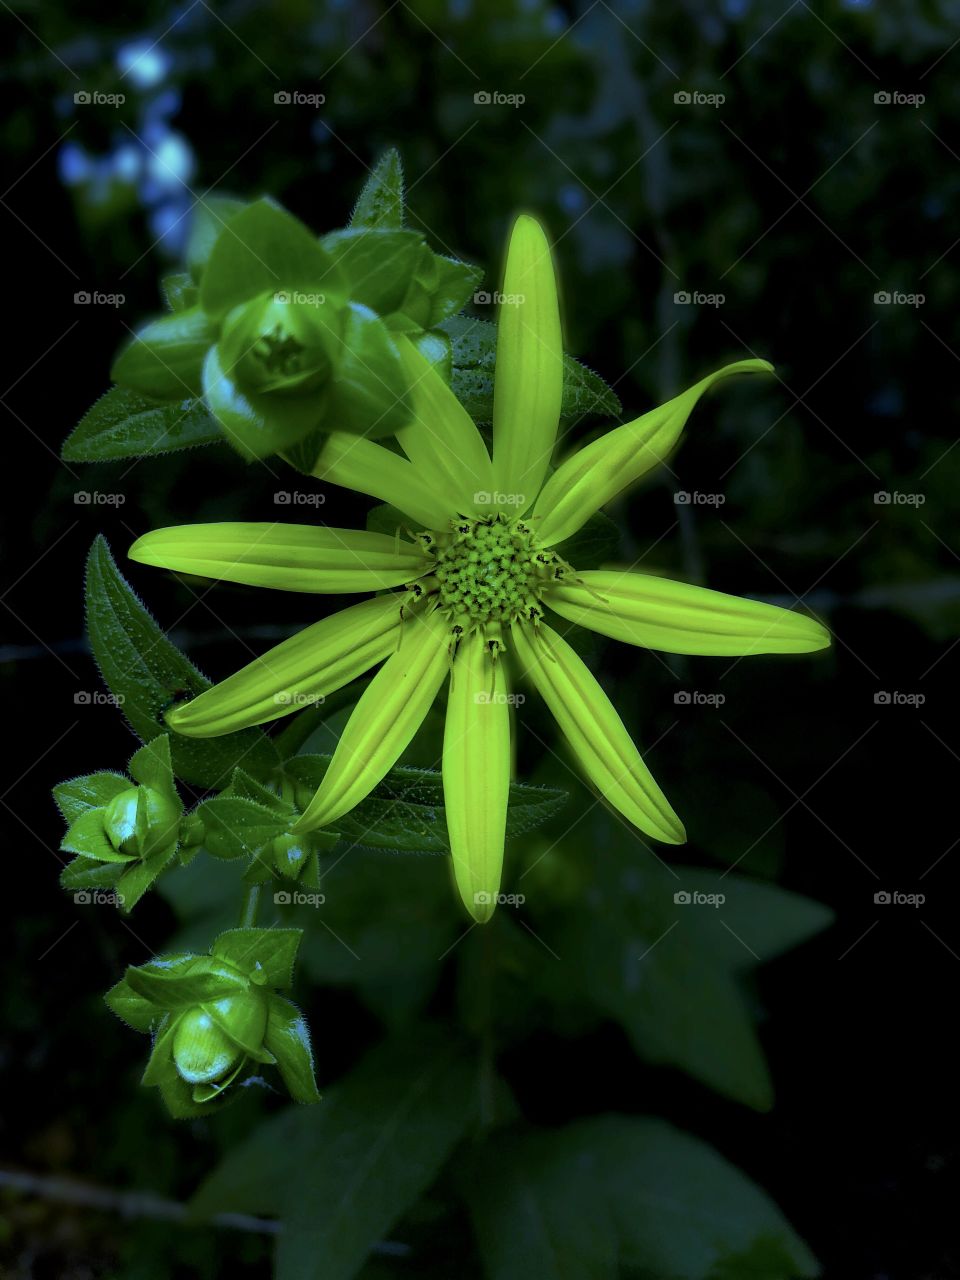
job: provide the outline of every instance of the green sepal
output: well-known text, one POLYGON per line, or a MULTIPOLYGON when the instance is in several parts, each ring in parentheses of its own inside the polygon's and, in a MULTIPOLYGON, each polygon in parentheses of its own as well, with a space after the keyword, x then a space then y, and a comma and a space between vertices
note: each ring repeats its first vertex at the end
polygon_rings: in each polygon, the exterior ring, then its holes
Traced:
POLYGON ((103 809, 88 809, 70 825, 60 844, 60 849, 102 862, 124 864, 137 860, 137 855, 116 851, 108 838, 104 826, 104 816, 103 809))
POLYGON ((254 802, 277 813, 289 817, 293 813, 292 806, 275 792, 264 785, 240 767, 234 770, 227 792, 231 794, 254 802))
POLYGON ((179 956, 163 957, 139 967, 129 967, 125 976, 129 985, 135 992, 161 1009, 172 1009, 192 1006, 248 990, 249 979, 231 966, 213 957, 184 954, 179 956))
POLYGON ((247 203, 231 197, 207 196, 194 205, 186 252, 186 260, 190 275, 195 282, 199 281, 215 243, 235 216, 247 207, 247 203))
POLYGON ((403 225, 404 215, 404 183, 401 159, 398 151, 391 147, 378 158, 365 183, 350 219, 350 227, 357 228, 401 229, 403 225))
POLYGON ((271 995, 268 1000, 268 1018, 264 1044, 276 1058, 276 1064, 291 1098, 298 1103, 309 1104, 321 1101, 315 1080, 313 1055, 308 1026, 298 1008, 280 995, 271 995))
POLYGON ((484 274, 482 268, 442 255, 433 254, 434 261, 437 271, 437 279, 430 291, 430 312, 427 327, 433 328, 455 315, 472 297, 484 274))
POLYGON ((191 276, 188 272, 180 272, 167 275, 161 281, 161 289, 165 300, 171 312, 180 312, 197 304, 199 295, 191 276))
POLYGON ((80 855, 67 864, 60 873, 59 882, 63 889, 76 891, 95 889, 115 889, 125 869, 123 864, 100 862, 80 855))
POLYGON ((129 779, 123 775, 110 771, 102 771, 72 779, 55 786, 51 792, 65 822, 72 823, 84 813, 91 809, 103 807, 118 794, 129 787, 129 779))
POLYGON ((200 300, 205 313, 219 321, 234 307, 258 296, 291 287, 323 286, 324 291, 346 294, 343 275, 330 256, 302 223, 271 200, 263 198, 247 206, 235 215, 213 244, 200 281, 200 300))
POLYGON ((155 1025, 159 1025, 163 1019, 163 1012, 151 1001, 136 992, 125 978, 120 981, 104 995, 104 1000, 110 1010, 132 1029, 142 1033, 149 1033, 155 1025))
POLYGON ((194 1103, 202 1104, 214 1102, 221 1098, 235 1082, 248 1065, 245 1059, 241 1058, 229 1075, 221 1080, 205 1084, 196 1084, 192 1086, 192 1099, 194 1103))
POLYGON ((213 857, 232 859, 244 856, 256 857, 270 840, 288 829, 291 819, 250 800, 224 793, 202 803, 195 812, 205 825, 204 846, 213 857))
POLYGON ((114 381, 142 394, 162 399, 182 398, 186 395, 198 395, 202 388, 202 371, 205 354, 216 337, 216 330, 198 305, 174 312, 149 323, 137 333, 115 359, 110 373, 114 381))
POLYGON ((348 282, 348 293, 352 301, 365 305, 382 316, 401 310, 424 250, 428 250, 421 232, 396 229, 369 229, 352 227, 327 234, 321 241, 323 246, 339 264, 348 282))
POLYGON ((144 745, 131 757, 128 767, 129 775, 139 784, 150 787, 164 795, 179 802, 179 796, 175 785, 170 746, 169 734, 163 733, 144 745))
POLYGON ((161 1086, 179 1076, 173 1054, 173 1041, 181 1015, 166 1014, 157 1027, 150 1055, 140 1082, 142 1086, 161 1086))
POLYGON ((158 850, 125 870, 116 882, 115 888, 121 899, 119 903, 120 909, 128 915, 160 875, 173 862, 177 855, 177 845, 175 841, 165 849, 158 850))
POLYGON ((292 975, 297 953, 304 930, 280 928, 236 928, 221 934, 215 941, 211 950, 211 955, 226 961, 249 976, 252 982, 260 986, 288 988, 292 983, 292 975))
POLYGON ((387 327, 377 315, 359 304, 351 303, 347 309, 340 365, 333 378, 325 419, 339 430, 375 437, 393 434, 409 421, 411 411, 408 398, 409 380, 401 356, 387 327))
MULTIPOLYGON (((199 1092, 203 1097, 203 1087, 191 1085, 178 1074, 161 1084, 159 1090, 164 1103, 171 1116, 176 1119, 190 1119, 211 1114, 236 1096, 236 1091, 227 1091, 224 1085, 211 1099, 200 1102, 194 1099, 194 1093, 199 1092)), ((242 1061, 230 1081, 231 1084, 243 1065, 242 1061)))
POLYGON ((116 386, 107 391, 90 409, 64 443, 61 450, 63 460, 85 462, 162 455, 192 447, 198 447, 222 442, 222 432, 201 399, 180 397, 175 401, 146 397, 126 387, 116 386))

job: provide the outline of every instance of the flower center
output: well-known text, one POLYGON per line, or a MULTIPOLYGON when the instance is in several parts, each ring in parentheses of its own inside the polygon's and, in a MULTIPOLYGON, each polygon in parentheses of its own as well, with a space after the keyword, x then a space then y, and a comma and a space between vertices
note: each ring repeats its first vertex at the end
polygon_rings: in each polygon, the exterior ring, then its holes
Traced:
POLYGON ((500 514, 475 518, 463 518, 452 521, 450 533, 426 533, 419 535, 420 544, 433 556, 434 562, 428 589, 438 596, 438 605, 457 624, 482 627, 489 623, 509 623, 519 618, 537 621, 543 616, 540 596, 549 583, 571 572, 570 566, 553 553, 537 546, 530 524, 521 519, 509 520, 500 514))

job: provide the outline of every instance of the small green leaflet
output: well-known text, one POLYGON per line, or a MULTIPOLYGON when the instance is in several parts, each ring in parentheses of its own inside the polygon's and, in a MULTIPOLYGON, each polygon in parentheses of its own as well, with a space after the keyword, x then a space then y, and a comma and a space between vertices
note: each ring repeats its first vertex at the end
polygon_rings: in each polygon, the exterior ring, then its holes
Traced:
POLYGON ((404 213, 404 185, 402 165, 399 153, 395 148, 390 148, 379 157, 362 190, 351 217, 350 226, 356 228, 399 229, 403 227, 404 213))
POLYGON ((210 683, 167 638, 119 573, 105 539, 99 535, 92 546, 87 565, 86 594, 87 629, 93 655, 110 690, 115 694, 130 725, 145 742, 169 731, 174 774, 185 781, 201 787, 224 786, 239 763, 252 773, 268 772, 279 763, 274 746, 261 730, 250 729, 209 740, 195 740, 170 731, 163 720, 164 712, 176 702, 197 695, 210 687, 210 683))

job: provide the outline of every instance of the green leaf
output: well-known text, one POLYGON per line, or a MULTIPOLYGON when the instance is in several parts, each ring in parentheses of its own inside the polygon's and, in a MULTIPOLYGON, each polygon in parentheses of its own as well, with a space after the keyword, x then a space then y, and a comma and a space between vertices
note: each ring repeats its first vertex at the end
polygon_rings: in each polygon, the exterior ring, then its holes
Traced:
POLYGON ((263 294, 294 287, 306 290, 319 285, 333 293, 345 294, 345 281, 330 256, 302 223, 271 200, 261 199, 247 206, 230 219, 215 240, 202 274, 200 296, 202 308, 212 319, 221 320, 233 307, 263 294))
POLYGON ((313 1056, 308 1026, 298 1008, 283 997, 274 994, 269 998, 267 1027, 264 1044, 273 1056, 289 1093, 296 1102, 307 1105, 321 1100, 315 1081, 313 1056))
POLYGON ((488 1274, 498 1280, 600 1280, 625 1275, 691 1280, 798 1280, 819 1275, 816 1260, 766 1194, 709 1146, 657 1119, 610 1116, 581 1121, 557 1132, 500 1137, 463 1164, 459 1180, 461 1193, 471 1211, 488 1274))
POLYGON ((378 1046, 348 1076, 326 1091, 321 1107, 279 1113, 230 1153, 193 1199, 194 1214, 206 1216, 221 1211, 282 1214, 285 1226, 277 1263, 277 1280, 346 1280, 356 1274, 371 1249, 433 1181, 473 1118, 475 1107, 475 1066, 469 1046, 426 1024, 378 1046))
POLYGON ((267 928, 237 928, 221 934, 213 944, 212 955, 226 961, 250 976, 255 983, 262 986, 288 988, 292 983, 293 968, 304 931, 297 929, 267 928))
POLYGON ((138 331, 113 362, 111 374, 114 381, 141 394, 161 399, 200 395, 202 388, 202 369, 206 352, 216 337, 216 330, 198 305, 156 319, 138 331))
POLYGON ((97 401, 63 444, 61 452, 65 461, 96 461, 158 455, 219 442, 223 439, 221 430, 200 399, 194 398, 160 401, 146 397, 125 387, 114 387, 97 401))
POLYGON ((436 282, 431 290, 431 307, 428 327, 433 328, 454 315, 469 301, 483 277, 483 269, 442 255, 435 255, 434 259, 437 273, 436 282))
POLYGON ((125 914, 129 914, 148 890, 162 873, 175 859, 178 847, 173 843, 168 848, 159 850, 145 859, 127 867, 116 882, 116 891, 120 898, 120 908, 125 914))
POLYGON ((88 809, 72 822, 59 845, 62 850, 109 863, 125 864, 134 860, 134 855, 116 851, 106 835, 103 812, 98 809, 88 809))
POLYGON ((187 265, 194 282, 199 280, 217 239, 236 215, 248 206, 245 202, 229 197, 207 196, 199 199, 193 210, 186 254, 187 265))
MULTIPOLYGON (((440 326, 451 338, 453 370, 452 388, 470 415, 476 422, 488 422, 492 420, 494 374, 496 357, 497 328, 493 323, 462 316, 453 316, 440 326)), ((621 411, 620 400, 601 378, 569 355, 564 355, 564 381, 561 417, 575 419, 590 413, 616 417, 621 411)))
POLYGON ((399 229, 403 226, 404 212, 404 185, 401 159, 398 150, 392 147, 379 157, 365 183, 351 217, 350 227, 399 229))
MULTIPOLYGON (((439 771, 397 766, 348 814, 337 820, 337 826, 345 840, 370 848, 382 848, 400 851, 442 853, 449 852, 449 839, 446 826, 442 779, 439 771)), ((566 794, 560 790, 512 783, 510 790, 506 833, 508 837, 517 836, 541 824, 560 810, 566 800, 566 794)), ((292 758, 285 767, 288 776, 305 789, 315 789, 320 783, 330 760, 328 756, 305 755, 292 758)))
MULTIPOLYGON (((87 626, 91 647, 109 689, 120 698, 125 717, 142 740, 149 741, 168 730, 161 717, 177 700, 198 695, 211 685, 165 636, 119 572, 102 535, 95 540, 88 559, 86 589, 87 626)), ((169 732, 171 753, 175 773, 183 780, 202 787, 222 786, 241 760, 248 771, 268 773, 278 762, 275 749, 261 730, 247 730, 210 740, 197 740, 169 732)))
MULTIPOLYGON (((547 895, 531 894, 529 907, 538 917, 538 931, 553 951, 568 958, 579 997, 623 1025, 638 1053, 651 1062, 678 1067, 727 1096, 762 1111, 772 1104, 772 1090, 765 1060, 739 980, 740 972, 776 950, 778 932, 785 948, 826 921, 827 913, 773 889, 728 874, 723 880, 698 871, 670 871, 642 851, 641 844, 609 818, 595 813, 578 826, 579 839, 561 847, 562 858, 581 864, 583 842, 605 851, 590 867, 591 883, 583 892, 589 896, 592 910, 551 911, 547 895), (693 899, 699 884, 710 884, 709 892, 725 894, 726 902, 693 899)), ((563 992, 553 988, 552 997, 563 999, 563 992)), ((543 969, 543 980, 550 983, 549 970, 543 969)))
POLYGON ((125 869, 124 864, 98 862, 88 857, 78 856, 65 866, 61 872, 59 882, 64 889, 74 891, 82 891, 94 889, 114 889, 125 869))
POLYGON ((128 986, 137 994, 161 1009, 172 1009, 216 1000, 245 992, 249 987, 248 979, 215 957, 189 955, 178 955, 156 959, 140 967, 128 967, 125 976, 128 986))
POLYGON ((108 771, 103 771, 72 779, 53 787, 53 797, 64 819, 70 824, 89 809, 103 807, 118 794, 130 787, 130 780, 124 775, 108 771))
POLYGON ((587 520, 575 534, 553 549, 577 570, 597 569, 618 559, 620 550, 621 538, 619 526, 602 511, 598 511, 587 520))

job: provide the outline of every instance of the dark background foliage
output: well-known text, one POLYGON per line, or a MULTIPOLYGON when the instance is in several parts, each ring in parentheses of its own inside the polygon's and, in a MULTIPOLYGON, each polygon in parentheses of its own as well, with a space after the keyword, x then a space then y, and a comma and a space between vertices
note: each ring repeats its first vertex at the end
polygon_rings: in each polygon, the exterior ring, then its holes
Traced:
MULTIPOLYGON (((86 469, 58 462, 60 441, 104 387, 113 350, 157 304, 156 275, 175 254, 194 192, 271 193, 318 231, 342 224, 375 155, 394 143, 404 155, 412 216, 435 244, 484 265, 495 288, 505 232, 518 207, 542 216, 556 242, 568 347, 612 382, 632 415, 729 360, 753 353, 775 361, 778 377, 728 386, 698 409, 674 464, 617 507, 623 555, 726 590, 813 608, 836 632, 834 650, 818 658, 666 661, 604 643, 593 658, 692 834, 673 867, 730 865, 828 905, 831 926, 755 974, 749 991, 776 1092, 774 1108, 758 1112, 637 1055, 616 1019, 542 1016, 551 994, 502 989, 498 1065, 526 1119, 550 1127, 606 1112, 657 1114, 710 1142, 770 1193, 836 1280, 914 1280, 960 1275, 960 1254, 947 1232, 958 1194, 952 998, 960 956, 955 920, 956 737, 951 709, 960 590, 957 568, 957 195, 960 179, 955 1, 727 0, 549 6, 515 0, 189 6, 4 6, 5 296, 2 678, 6 756, 2 786, 7 921, 0 1049, 4 1077, 3 1168, 182 1200, 276 1101, 246 1100, 209 1125, 174 1125, 136 1084, 144 1044, 106 1013, 99 994, 183 928, 184 903, 153 894, 130 920, 75 905, 56 885, 61 828, 48 789, 65 776, 123 765, 136 744, 114 707, 76 699, 101 688, 82 636, 82 569, 91 538, 103 531, 120 557, 133 535, 160 524, 221 518, 272 519, 292 473, 245 466, 224 448, 86 469), (157 84, 118 71, 117 59, 136 39, 155 46, 157 84), (73 105, 77 90, 121 91, 122 107, 73 105), (73 304, 79 290, 125 294, 121 307, 73 304), (278 91, 325 94, 323 107, 274 103, 278 91), (681 690, 724 695, 722 707, 677 704, 681 690), (923 893, 921 907, 876 903, 876 892, 923 893), (521 106, 477 104, 479 91, 525 95, 521 106), (81 491, 123 494, 120 506, 77 503, 81 491), (677 302, 681 292, 723 296, 722 304, 677 302), (721 104, 676 101, 678 93, 725 96, 721 104), (679 490, 724 501, 676 504, 679 490), (876 94, 923 94, 920 106, 876 94), (877 302, 882 291, 924 300, 877 302)), ((6 1191, 3 1249, 13 1276, 266 1274, 261 1236, 180 1228, 6 1191)), ((215 678, 314 615, 307 600, 224 588, 199 598, 146 569, 130 578, 172 636, 215 678)), ((336 1081, 412 1007, 448 1023, 462 1019, 465 976, 434 964, 434 985, 303 981, 324 1087, 336 1081)), ((391 1236, 365 1275, 473 1274, 466 1218, 443 1187, 391 1236)), ((610 820, 567 837, 565 865, 586 905, 621 834, 610 820)), ((548 722, 528 703, 520 775, 573 786, 564 766, 539 746, 548 722)), ((356 500, 331 490, 321 516, 333 524, 358 522, 356 500)), ((564 988, 563 966, 590 960, 559 953, 551 983, 564 988)), ((429 909, 458 925, 451 896, 429 909)))

